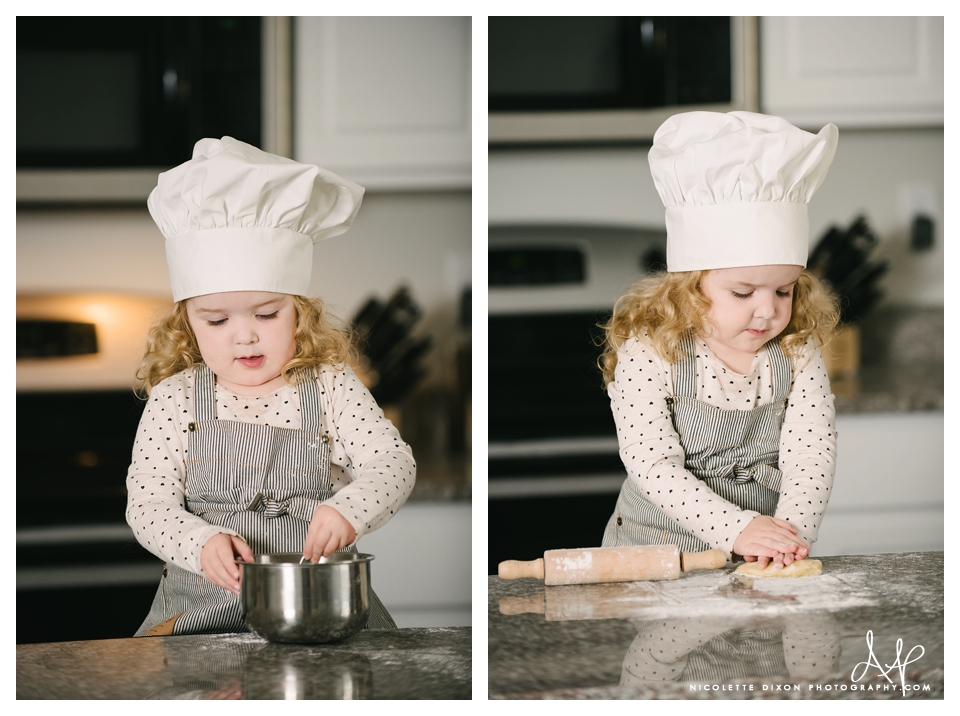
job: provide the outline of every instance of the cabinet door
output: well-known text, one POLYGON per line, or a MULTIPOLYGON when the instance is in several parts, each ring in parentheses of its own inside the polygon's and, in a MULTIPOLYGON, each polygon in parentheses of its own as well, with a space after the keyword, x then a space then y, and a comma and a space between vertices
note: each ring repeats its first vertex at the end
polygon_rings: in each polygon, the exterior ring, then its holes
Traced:
POLYGON ((837 466, 833 489, 820 530, 819 538, 812 548, 812 556, 827 555, 874 554, 890 552, 939 551, 944 549, 944 413, 911 413, 844 414, 837 417, 837 466))
POLYGON ((358 542, 358 550, 376 556, 371 568, 371 582, 374 590, 400 627, 426 627, 467 626, 471 624, 472 505, 470 501, 410 501, 384 527, 365 536, 358 542))
POLYGON ((469 17, 298 17, 295 21, 294 87, 295 99, 294 158, 335 171, 369 189, 386 190, 470 188, 471 169, 471 21, 469 17))
POLYGON ((782 116, 800 126, 818 129, 829 122, 848 127, 942 126, 944 113, 944 26, 942 17, 762 17, 761 22, 761 107, 763 112, 782 116))

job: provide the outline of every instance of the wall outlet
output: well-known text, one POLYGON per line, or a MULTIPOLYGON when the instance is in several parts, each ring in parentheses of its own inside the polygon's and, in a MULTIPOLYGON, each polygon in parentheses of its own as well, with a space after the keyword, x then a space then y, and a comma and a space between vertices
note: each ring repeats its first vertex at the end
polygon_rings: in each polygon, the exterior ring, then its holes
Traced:
POLYGON ((937 201, 936 192, 933 184, 928 182, 903 183, 898 186, 898 223, 905 231, 908 237, 910 248, 915 251, 926 251, 933 247, 934 235, 939 214, 937 207, 937 201))

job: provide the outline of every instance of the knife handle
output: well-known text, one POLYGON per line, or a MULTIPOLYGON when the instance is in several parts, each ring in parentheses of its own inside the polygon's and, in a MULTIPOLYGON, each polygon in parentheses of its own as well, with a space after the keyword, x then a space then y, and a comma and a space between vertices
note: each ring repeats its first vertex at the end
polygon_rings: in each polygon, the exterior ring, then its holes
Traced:
POLYGON ((527 578, 544 579, 544 561, 542 558, 530 561, 507 560, 498 564, 498 574, 501 579, 506 580, 513 580, 527 578))

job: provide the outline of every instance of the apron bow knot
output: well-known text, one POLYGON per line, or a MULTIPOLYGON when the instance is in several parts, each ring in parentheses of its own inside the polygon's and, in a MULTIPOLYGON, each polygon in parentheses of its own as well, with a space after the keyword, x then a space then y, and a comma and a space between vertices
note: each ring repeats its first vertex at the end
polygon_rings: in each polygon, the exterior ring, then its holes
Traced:
POLYGON ((754 479, 754 469, 750 468, 745 468, 736 463, 716 469, 715 474, 718 477, 729 479, 737 483, 744 483, 754 479))
POLYGON ((285 500, 281 501, 270 498, 258 493, 245 508, 246 510, 260 512, 268 519, 275 518, 287 513, 290 500, 285 500))
POLYGON ((270 519, 275 518, 287 513, 287 511, 289 504, 289 500, 280 501, 265 497, 263 500, 263 511, 264 517, 270 519))

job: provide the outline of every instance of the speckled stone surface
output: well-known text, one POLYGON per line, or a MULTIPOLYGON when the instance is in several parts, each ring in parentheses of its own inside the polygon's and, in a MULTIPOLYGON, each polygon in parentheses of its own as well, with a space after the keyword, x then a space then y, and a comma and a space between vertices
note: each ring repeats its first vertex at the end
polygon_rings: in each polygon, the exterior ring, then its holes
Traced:
POLYGON ((821 576, 794 579, 748 578, 733 574, 732 564, 721 570, 685 573, 679 580, 547 587, 535 580, 505 581, 489 576, 488 689, 492 699, 938 699, 944 698, 943 552, 824 557, 821 576), (879 667, 900 662, 904 669, 879 667))
POLYGON ((428 454, 421 458, 415 451, 414 455, 417 460, 417 472, 415 486, 408 501, 415 502, 444 501, 469 501, 472 497, 472 482, 470 457, 466 455, 453 455, 436 456, 428 454))
POLYGON ((471 635, 470 627, 381 630, 365 630, 341 643, 321 645, 272 644, 252 634, 197 635, 17 645, 17 699, 470 699, 472 694, 471 635))
POLYGON ((942 307, 922 308, 889 307, 877 311, 865 319, 861 327, 861 364, 858 377, 850 382, 835 381, 836 407, 838 414, 851 413, 944 411, 944 315, 942 307))

